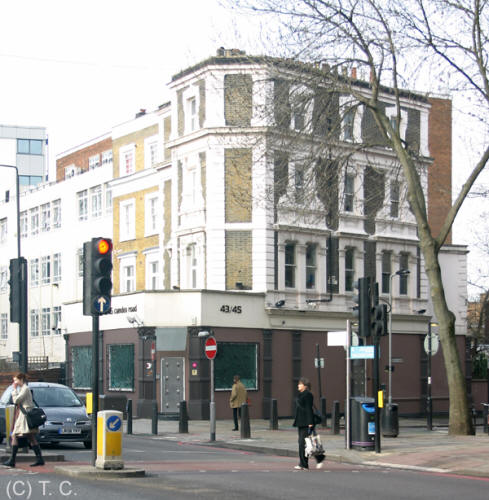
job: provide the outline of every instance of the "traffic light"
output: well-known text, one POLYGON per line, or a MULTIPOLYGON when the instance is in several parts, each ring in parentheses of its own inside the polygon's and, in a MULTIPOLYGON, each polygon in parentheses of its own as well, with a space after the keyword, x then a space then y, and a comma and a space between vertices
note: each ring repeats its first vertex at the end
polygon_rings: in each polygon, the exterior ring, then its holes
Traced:
POLYGON ((9 268, 10 277, 8 282, 10 287, 9 302, 10 300, 10 322, 21 323, 22 302, 27 300, 27 260, 23 257, 14 259, 10 259, 9 268))
POLYGON ((359 322, 358 335, 361 337, 369 337, 371 334, 371 279, 368 277, 358 278, 358 318, 359 322))
POLYGON ((387 304, 377 304, 374 308, 373 320, 372 325, 372 334, 376 337, 384 336, 388 334, 388 325, 387 321, 388 319, 387 304))
POLYGON ((83 274, 83 315, 101 315, 109 312, 111 305, 111 296, 112 282, 111 278, 112 264, 112 240, 108 238, 102 238, 100 237, 84 243, 83 274))

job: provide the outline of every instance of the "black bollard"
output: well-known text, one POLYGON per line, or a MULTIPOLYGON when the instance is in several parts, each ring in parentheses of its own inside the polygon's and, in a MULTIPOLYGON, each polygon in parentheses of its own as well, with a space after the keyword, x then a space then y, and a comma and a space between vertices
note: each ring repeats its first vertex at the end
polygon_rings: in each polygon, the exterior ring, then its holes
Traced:
POLYGON ((489 433, 489 404, 487 403, 482 403, 483 409, 483 432, 485 433, 489 433))
POLYGON ((250 437, 250 428, 249 413, 248 404, 244 403, 241 406, 241 423, 240 427, 241 433, 241 438, 244 439, 249 439, 250 437))
POLYGON ((333 403, 332 416, 331 433, 335 435, 336 435, 340 433, 340 410, 339 401, 334 401, 333 403))
POLYGON ((187 405, 186 401, 182 401, 180 402, 179 411, 179 433, 188 433, 188 420, 187 405))
POLYGON ((325 397, 321 397, 320 399, 321 407, 321 420, 322 418, 321 425, 323 427, 327 427, 327 418, 326 403, 326 399, 325 397))
POLYGON ((157 401, 153 399, 152 404, 152 434, 158 435, 158 408, 157 401))
POLYGON ((278 413, 277 400, 275 399, 271 399, 270 414, 269 429, 272 430, 278 430, 279 426, 278 425, 278 413))
POLYGON ((132 404, 132 400, 128 399, 126 404, 127 424, 127 434, 132 434, 133 432, 133 428, 132 430, 133 424, 133 419, 132 404))

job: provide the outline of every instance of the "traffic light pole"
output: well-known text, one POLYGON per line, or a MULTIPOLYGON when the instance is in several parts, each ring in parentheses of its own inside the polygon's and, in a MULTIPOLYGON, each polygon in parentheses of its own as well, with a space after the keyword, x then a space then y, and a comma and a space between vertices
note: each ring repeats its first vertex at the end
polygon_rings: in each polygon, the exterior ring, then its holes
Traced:
POLYGON ((99 355, 99 315, 92 315, 92 461, 90 465, 95 466, 97 455, 97 420, 99 396, 99 386, 98 382, 99 376, 99 365, 98 361, 99 355))
POLYGON ((374 337, 374 386, 375 408, 375 453, 381 453, 380 413, 379 404, 379 390, 380 386, 379 381, 379 343, 380 337, 376 335, 374 337))
POLYGON ((18 320, 19 328, 19 367, 21 372, 27 373, 28 367, 28 334, 27 313, 28 309, 27 304, 27 265, 21 264, 21 243, 20 220, 19 171, 16 165, 0 164, 1 168, 10 168, 15 169, 16 175, 16 211, 17 219, 16 223, 17 227, 17 258, 19 262, 19 270, 17 278, 17 289, 20 293, 19 322, 18 320))

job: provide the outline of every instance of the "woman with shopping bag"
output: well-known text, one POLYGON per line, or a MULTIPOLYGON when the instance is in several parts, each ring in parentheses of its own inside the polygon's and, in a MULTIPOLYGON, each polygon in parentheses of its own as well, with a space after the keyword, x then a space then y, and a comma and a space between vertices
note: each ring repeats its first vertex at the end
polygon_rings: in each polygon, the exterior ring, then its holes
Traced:
MULTIPOLYGON (((298 428, 299 460, 299 464, 294 468, 298 470, 309 470, 308 456, 306 454, 306 438, 308 438, 311 432, 314 432, 315 421, 314 416, 314 399, 310 389, 311 385, 307 378, 301 377, 298 383, 298 389, 299 393, 296 400, 296 411, 293 426, 298 428)), ((324 459, 324 455, 315 455, 317 463, 316 468, 321 468, 324 459)))

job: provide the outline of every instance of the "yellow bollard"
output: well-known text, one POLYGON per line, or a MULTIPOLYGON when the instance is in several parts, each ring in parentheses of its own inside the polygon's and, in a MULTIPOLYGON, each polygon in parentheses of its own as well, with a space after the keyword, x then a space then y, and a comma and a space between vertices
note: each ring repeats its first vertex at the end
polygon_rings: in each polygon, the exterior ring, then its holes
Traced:
POLYGON ((5 425, 6 447, 6 451, 10 451, 11 449, 11 433, 12 425, 14 418, 15 405, 7 405, 5 408, 5 425))
POLYGON ((122 448, 123 412, 112 410, 106 410, 104 411, 99 411, 97 415, 97 456, 95 466, 100 469, 111 469, 116 470, 125 468, 122 458, 122 448))

